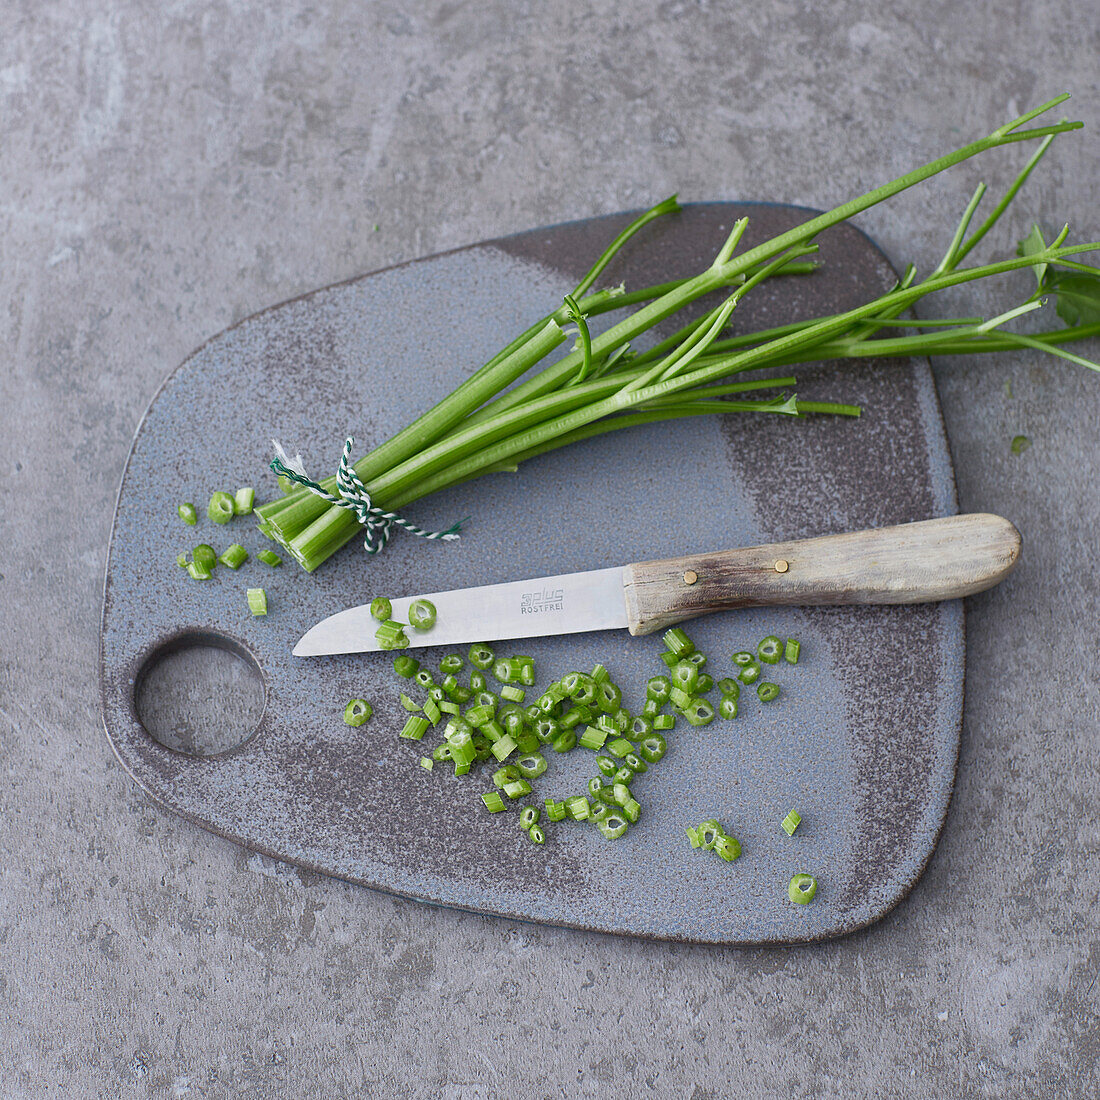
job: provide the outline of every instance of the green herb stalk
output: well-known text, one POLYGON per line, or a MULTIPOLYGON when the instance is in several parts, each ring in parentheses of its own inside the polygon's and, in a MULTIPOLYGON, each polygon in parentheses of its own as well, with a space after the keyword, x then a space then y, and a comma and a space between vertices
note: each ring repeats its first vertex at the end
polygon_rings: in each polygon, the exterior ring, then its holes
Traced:
MULTIPOLYGON (((435 406, 354 465, 376 506, 395 511, 426 495, 488 473, 512 469, 528 459, 585 438, 659 420, 718 413, 747 412, 787 415, 858 415, 858 407, 825 402, 805 402, 786 392, 760 400, 739 396, 760 389, 782 390, 796 381, 786 375, 730 381, 744 371, 782 371, 795 363, 875 356, 944 355, 1032 348, 1099 371, 1097 364, 1063 349, 1062 344, 1100 333, 1100 270, 1069 259, 1100 244, 1066 245, 1067 228, 1048 246, 1037 228, 1021 243, 1017 256, 965 269, 959 265, 997 222, 1057 135, 1082 125, 1067 121, 1021 129, 1068 98, 1065 94, 1025 114, 988 135, 742 253, 736 252, 748 220, 740 219, 710 265, 695 276, 628 293, 619 288, 588 293, 610 258, 651 221, 680 209, 674 196, 650 209, 619 234, 559 308, 536 322, 435 406), (911 266, 893 289, 852 310, 831 316, 798 320, 768 330, 720 339, 740 301, 768 278, 813 272, 814 239, 823 231, 983 151, 1038 138, 1040 145, 981 226, 969 229, 986 187, 976 189, 938 266, 920 281, 911 266), (1036 273, 1036 292, 1020 305, 988 319, 971 317, 916 321, 899 318, 929 294, 1025 267, 1036 273), (715 291, 726 291, 726 299, 644 353, 633 352, 631 345, 658 324, 715 291), (1006 330, 1003 326, 1039 306, 1048 294, 1056 295, 1059 315, 1071 328, 1026 335, 1006 330), (566 337, 563 325, 577 325, 577 347, 559 360, 530 374, 566 337), (588 331, 588 317, 640 305, 597 336, 588 331), (916 329, 888 336, 885 329, 916 329)), ((315 569, 360 530, 355 516, 302 489, 256 509, 262 531, 279 541, 307 571, 315 569)), ((333 492, 334 477, 321 484, 333 492)))

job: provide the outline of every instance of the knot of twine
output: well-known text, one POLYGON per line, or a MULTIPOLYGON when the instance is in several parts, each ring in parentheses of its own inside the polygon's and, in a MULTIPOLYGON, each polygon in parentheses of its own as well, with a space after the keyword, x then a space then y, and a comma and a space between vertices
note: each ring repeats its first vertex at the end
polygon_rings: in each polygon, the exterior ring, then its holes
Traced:
POLYGON ((278 475, 284 476, 335 506, 353 511, 366 532, 364 547, 369 554, 378 554, 389 541, 395 525, 415 536, 431 540, 453 541, 458 539, 461 521, 444 531, 425 530, 395 512, 384 510, 374 505, 368 492, 351 463, 351 455, 354 442, 352 437, 347 437, 336 476, 337 495, 330 493, 306 474, 300 455, 291 460, 277 441, 273 441, 276 454, 269 467, 278 475))

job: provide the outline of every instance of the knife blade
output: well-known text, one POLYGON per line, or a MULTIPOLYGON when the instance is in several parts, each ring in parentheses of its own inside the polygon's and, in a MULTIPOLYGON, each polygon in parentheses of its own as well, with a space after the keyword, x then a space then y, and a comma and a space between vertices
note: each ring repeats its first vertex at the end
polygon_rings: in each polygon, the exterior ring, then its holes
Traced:
MULTIPOLYGON (((1014 568, 1020 552, 1020 534, 1008 520, 987 513, 947 517, 875 529, 559 575, 392 599, 393 619, 406 623, 409 604, 418 597, 430 600, 438 610, 436 624, 426 632, 407 629, 410 648, 626 628, 634 635, 647 634, 700 615, 727 609, 780 605, 899 604, 945 600, 979 592, 999 582, 1014 568)), ((295 645, 296 657, 380 651, 375 635, 378 625, 367 604, 344 610, 317 623, 295 645)))
MULTIPOLYGON (((392 619, 407 623, 409 604, 418 597, 430 600, 437 609, 436 625, 429 631, 406 630, 411 648, 624 628, 629 627, 624 593, 623 566, 393 599, 392 619)), ((317 623, 299 641, 292 652, 297 656, 380 651, 374 635, 379 623, 371 617, 369 604, 344 610, 317 623)))

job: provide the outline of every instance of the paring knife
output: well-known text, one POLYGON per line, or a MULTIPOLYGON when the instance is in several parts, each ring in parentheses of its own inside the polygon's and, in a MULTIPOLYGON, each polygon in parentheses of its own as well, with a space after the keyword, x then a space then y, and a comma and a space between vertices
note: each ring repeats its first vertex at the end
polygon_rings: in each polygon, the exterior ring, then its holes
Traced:
MULTIPOLYGON (((1020 534, 1010 522, 992 514, 968 514, 856 532, 422 595, 437 607, 437 622, 429 631, 406 630, 411 648, 626 628, 634 635, 644 635, 708 613, 735 608, 786 605, 900 604, 940 601, 983 591, 1002 580, 1015 566, 1020 550, 1020 534)), ((300 639, 292 652, 298 656, 380 651, 374 635, 379 623, 371 617, 369 604, 344 610, 317 623, 300 639)), ((392 600, 393 618, 406 623, 408 606, 416 595, 392 600)))

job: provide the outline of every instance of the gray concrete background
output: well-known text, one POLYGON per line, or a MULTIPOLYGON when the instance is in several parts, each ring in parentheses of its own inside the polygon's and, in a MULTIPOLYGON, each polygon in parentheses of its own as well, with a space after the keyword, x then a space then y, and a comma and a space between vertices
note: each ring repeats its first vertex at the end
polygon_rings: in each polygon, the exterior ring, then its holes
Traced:
MULTIPOLYGON (((997 510, 1015 519, 1027 542, 1022 566, 1006 584, 969 602, 969 684, 957 790, 940 847, 912 896, 872 929, 814 949, 740 951, 685 947, 588 936, 424 907, 304 874, 238 849, 152 807, 116 764, 99 726, 96 663, 101 584, 115 489, 135 425, 163 376, 198 343, 244 315, 300 292, 403 259, 540 224, 643 205, 677 188, 684 199, 757 198, 829 206, 1066 89, 1087 132, 1062 139, 1019 200, 1012 229, 1071 222, 1079 239, 1097 238, 1100 24, 1091 0, 833 5, 668 3, 163 3, 5 0, 0 10, 0 1097, 429 1097, 1089 1097, 1100 1091, 1100 960, 1096 646, 1100 377, 1033 354, 936 364, 964 508, 997 510), (1017 432, 1034 441, 1019 457, 1008 451, 1017 432)), ((979 176, 1005 183, 1018 156, 995 154, 860 219, 897 262, 935 263, 948 228, 979 176)), ((1006 299, 962 294, 950 307, 971 311, 1006 299)))

